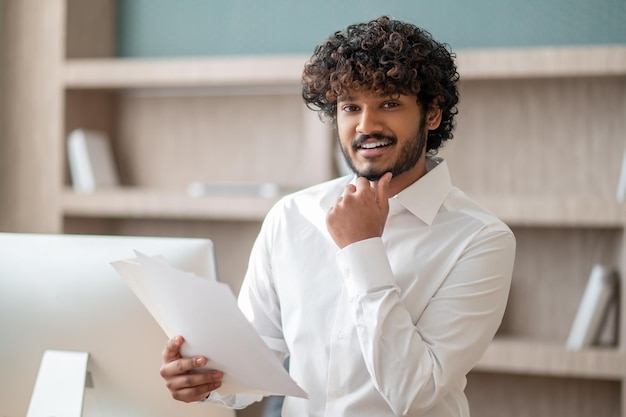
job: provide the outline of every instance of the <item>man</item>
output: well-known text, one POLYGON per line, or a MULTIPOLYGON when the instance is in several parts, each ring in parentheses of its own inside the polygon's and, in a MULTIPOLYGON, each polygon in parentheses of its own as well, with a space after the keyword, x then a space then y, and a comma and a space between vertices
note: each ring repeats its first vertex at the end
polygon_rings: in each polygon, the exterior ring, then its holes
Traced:
MULTIPOLYGON (((309 395, 309 399, 285 398, 283 416, 469 416, 465 391, 466 375, 482 355, 501 322, 509 290, 516 242, 508 227, 451 185, 446 163, 433 155, 446 140, 451 139, 458 98, 458 75, 451 54, 428 33, 412 25, 383 17, 370 22, 350 26, 319 45, 303 72, 303 96, 307 105, 329 118, 335 126, 346 160, 357 176, 342 177, 285 197, 268 213, 252 251, 248 270, 240 294, 240 307, 266 342, 282 358, 290 356, 290 374, 309 395)), ((161 373, 174 398, 184 401, 220 401, 236 409, 259 399, 242 395, 220 397, 215 391, 224 375, 220 372, 191 373, 208 361, 204 357, 181 358, 179 350, 184 338, 177 337, 168 342, 163 354, 161 373)))

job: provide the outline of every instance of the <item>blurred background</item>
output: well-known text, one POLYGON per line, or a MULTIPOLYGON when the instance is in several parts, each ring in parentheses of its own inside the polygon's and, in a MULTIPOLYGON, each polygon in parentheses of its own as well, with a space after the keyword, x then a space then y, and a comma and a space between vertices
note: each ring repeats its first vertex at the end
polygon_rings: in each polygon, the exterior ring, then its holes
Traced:
MULTIPOLYGON (((626 347, 622 285, 611 290, 611 308, 607 307, 596 339, 579 350, 565 347, 594 265, 604 265, 621 272, 626 264, 624 239, 626 178, 624 164, 626 113, 626 0, 431 1, 318 0, 314 2, 178 0, 1 0, 0 19, 0 232, 201 237, 215 241, 220 275, 237 293, 246 267, 248 253, 267 210, 282 195, 344 173, 337 155, 333 130, 303 105, 299 91, 301 68, 316 46, 337 29, 385 14, 421 26, 455 50, 461 76, 461 101, 455 138, 440 152, 449 162, 453 182, 508 223, 518 238, 518 250, 511 294, 503 325, 479 366, 468 376, 468 395, 474 416, 626 416, 626 347), (79 189, 67 138, 75 131, 87 143, 97 136, 98 147, 74 157, 87 162, 87 189, 79 189)), ((242 416, 262 415, 264 403, 237 413, 242 416)))
POLYGON ((404 0, 383 2, 373 0, 357 1, 352 0, 342 1, 320 0, 312 2, 239 0, 226 2, 195 0, 168 1, 164 0, 118 0, 117 5, 117 55, 127 57, 199 56, 214 55, 311 53, 314 47, 333 32, 353 23, 370 20, 384 14, 413 23, 430 31, 438 41, 449 43, 454 49, 477 48, 613 44, 626 42, 626 32, 624 28, 625 8, 624 2, 619 0, 558 0, 546 1, 536 0, 503 2, 494 0, 480 0, 469 2, 446 0, 434 2, 404 0))

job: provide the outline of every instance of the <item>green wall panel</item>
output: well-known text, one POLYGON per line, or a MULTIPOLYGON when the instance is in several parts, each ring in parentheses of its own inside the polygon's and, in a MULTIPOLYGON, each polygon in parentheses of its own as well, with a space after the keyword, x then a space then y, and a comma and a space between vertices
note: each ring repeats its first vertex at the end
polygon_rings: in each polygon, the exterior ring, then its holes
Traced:
POLYGON ((403 0, 323 0, 304 2, 284 0, 238 0, 228 1, 206 0, 118 0, 118 55, 141 57, 255 54, 310 53, 316 45, 331 33, 351 23, 372 19, 383 14, 412 22, 429 30, 437 39, 450 44, 455 49, 482 47, 513 47, 563 45, 626 44, 626 0, 433 0, 429 1, 403 0))

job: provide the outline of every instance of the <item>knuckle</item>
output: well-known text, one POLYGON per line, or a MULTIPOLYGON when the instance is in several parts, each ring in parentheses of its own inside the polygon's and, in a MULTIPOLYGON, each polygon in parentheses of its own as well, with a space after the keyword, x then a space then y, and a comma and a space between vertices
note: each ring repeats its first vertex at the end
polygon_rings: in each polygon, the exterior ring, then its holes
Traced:
POLYGON ((173 363, 176 365, 174 365, 176 369, 179 373, 186 372, 187 369, 186 368, 184 365, 184 361, 182 360, 178 360, 173 363))
POLYGON ((173 382, 170 380, 166 380, 165 383, 166 386, 170 392, 174 393, 175 389, 173 382))

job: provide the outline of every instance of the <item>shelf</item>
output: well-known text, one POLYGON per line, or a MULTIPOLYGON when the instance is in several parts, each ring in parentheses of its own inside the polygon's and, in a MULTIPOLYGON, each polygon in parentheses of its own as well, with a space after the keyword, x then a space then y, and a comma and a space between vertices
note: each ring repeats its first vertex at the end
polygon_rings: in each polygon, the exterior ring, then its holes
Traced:
POLYGON ((484 80, 526 78, 590 77, 607 76, 626 76, 626 46, 618 46, 562 47, 550 47, 507 49, 492 49, 459 51, 457 55, 457 64, 462 80, 484 80))
MULTIPOLYGON (((258 88, 295 87, 294 93, 299 91, 302 68, 308 57, 303 55, 284 55, 280 56, 240 56, 236 57, 157 59, 114 58, 110 59, 72 59, 65 62, 63 80, 66 89, 113 89, 201 87, 216 88, 258 88)), ((626 76, 626 46, 595 46, 590 47, 562 47, 500 50, 496 49, 474 50, 461 50, 457 52, 457 61, 462 80, 506 79, 544 77, 626 76)))
POLYGON ((513 226, 580 227, 623 228, 626 217, 625 204, 614 200, 602 199, 595 199, 588 197, 553 197, 513 195, 509 196, 495 195, 470 195, 473 199, 490 210, 506 223, 513 226))
POLYGON ((157 59, 130 59, 124 58, 114 59, 74 59, 66 62, 64 72, 64 83, 66 88, 75 89, 87 88, 101 89, 146 88, 222 87, 245 88, 253 87, 299 86, 302 72, 306 57, 297 55, 287 55, 285 56, 247 56, 223 58, 157 59))
POLYGON ((483 357, 473 370, 487 372, 542 375, 610 380, 622 380, 626 375, 626 354, 614 348, 592 348, 579 351, 568 351, 564 345, 553 343, 539 343, 535 342, 496 338, 490 345, 483 357))
MULTIPOLYGON (((89 194, 77 193, 69 188, 64 189, 62 197, 62 208, 65 216, 79 217, 134 218, 229 219, 250 220, 261 220, 277 199, 242 195, 231 196, 191 197, 182 190, 147 189, 136 187, 121 187, 123 188, 103 189, 89 194)), ((609 201, 578 198, 551 198, 508 196, 471 196, 511 226, 584 227, 623 228, 626 212, 622 203, 609 201)))
POLYGON ((62 195, 62 210, 65 217, 144 219, 210 220, 229 220, 260 221, 278 198, 265 198, 239 195, 230 196, 192 197, 180 190, 141 189, 128 187, 128 188, 103 189, 92 193, 78 193, 68 188, 64 189, 62 195))
MULTIPOLYGON (((140 235, 211 236, 219 250, 220 269, 234 289, 240 287, 259 223, 279 198, 290 190, 282 188, 269 199, 249 194, 213 194, 194 198, 185 187, 187 179, 273 181, 298 186, 318 183, 334 176, 332 131, 301 103, 301 74, 310 54, 142 58, 114 58, 114 9, 107 0, 85 7, 78 1, 68 2, 67 31, 49 35, 54 40, 68 39, 64 61, 57 49, 33 55, 32 68, 48 68, 54 76, 41 76, 31 95, 41 97, 42 84, 51 93, 49 103, 61 103, 61 112, 33 107, 21 112, 40 126, 61 126, 36 137, 52 157, 50 167, 24 163, 19 147, 4 158, 12 165, 23 164, 14 194, 21 197, 23 189, 46 190, 61 204, 60 213, 44 204, 16 204, 7 219, 32 230, 32 220, 54 214, 47 231, 140 235), (104 130, 111 136, 125 186, 78 194, 58 176, 61 135, 79 127, 104 130), (50 177, 49 187, 37 187, 42 178, 50 177), (105 5, 111 17, 107 20, 101 10, 105 5), (35 214, 22 212, 25 206, 32 207, 35 214)), ((514 277, 503 328, 477 364, 468 399, 476 415, 508 415, 514 410, 537 416, 626 415, 626 347, 622 336, 617 347, 569 351, 561 340, 577 308, 590 264, 602 261, 625 266, 626 203, 616 201, 612 189, 622 163, 626 72, 626 44, 552 47, 463 49, 455 50, 461 89, 458 138, 467 138, 451 147, 448 162, 461 189, 512 227, 518 238, 514 277)), ((31 133, 17 117, 19 129, 9 139, 20 145, 31 133)), ((617 321, 621 336, 626 331, 623 307, 617 321)), ((12 102, 20 103, 25 100, 15 93, 12 102)), ((51 201, 48 193, 37 201, 51 201)), ((14 72, 25 66, 16 62, 14 72)))

